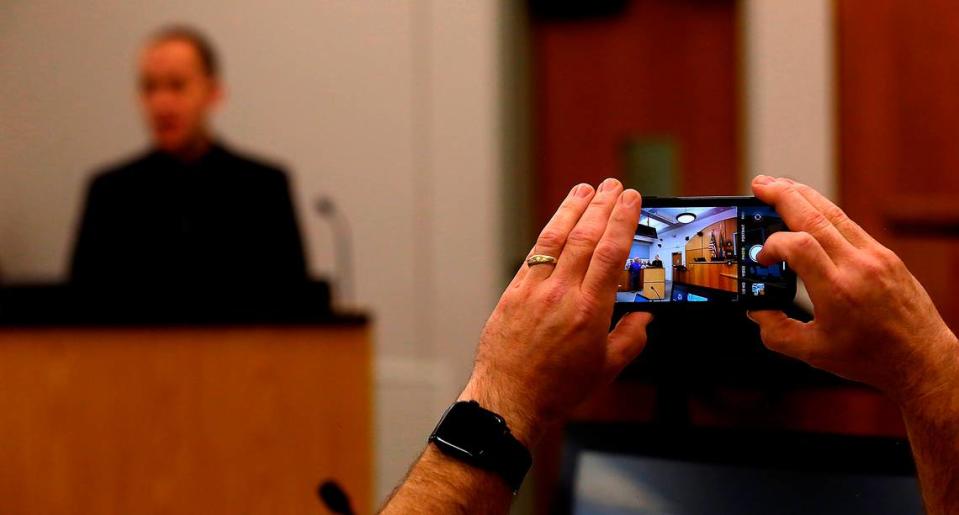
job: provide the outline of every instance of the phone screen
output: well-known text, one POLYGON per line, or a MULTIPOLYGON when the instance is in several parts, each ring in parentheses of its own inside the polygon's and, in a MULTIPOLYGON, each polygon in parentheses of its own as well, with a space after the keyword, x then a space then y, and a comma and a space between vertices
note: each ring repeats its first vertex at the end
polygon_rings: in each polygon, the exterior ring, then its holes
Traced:
POLYGON ((712 206, 709 198, 689 199, 689 205, 677 205, 684 199, 646 199, 628 257, 621 274, 616 298, 617 304, 632 305, 640 309, 645 305, 669 303, 741 303, 750 305, 777 304, 791 300, 795 294, 795 275, 783 262, 766 266, 759 264, 757 257, 767 238, 775 232, 788 229, 774 209, 751 198, 715 198, 712 206))

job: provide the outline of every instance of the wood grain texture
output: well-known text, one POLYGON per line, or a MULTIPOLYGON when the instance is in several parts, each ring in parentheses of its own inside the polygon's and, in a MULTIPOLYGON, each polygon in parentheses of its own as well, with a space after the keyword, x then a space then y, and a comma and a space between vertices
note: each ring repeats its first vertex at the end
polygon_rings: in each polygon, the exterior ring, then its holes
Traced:
POLYGON ((367 328, 267 327, 260 328, 0 329, 0 498, 0 513, 7 514, 320 513, 315 488, 322 479, 335 478, 351 495, 358 513, 370 512, 372 486, 370 341, 367 328))

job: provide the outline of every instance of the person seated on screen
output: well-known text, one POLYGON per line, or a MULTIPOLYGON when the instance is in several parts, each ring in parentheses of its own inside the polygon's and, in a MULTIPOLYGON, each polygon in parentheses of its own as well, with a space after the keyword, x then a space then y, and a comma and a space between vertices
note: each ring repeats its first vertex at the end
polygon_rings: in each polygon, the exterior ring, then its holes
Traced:
POLYGON ((72 258, 71 279, 81 284, 153 284, 164 286, 233 283, 279 284, 306 281, 306 268, 303 248, 285 171, 240 154, 227 147, 211 130, 210 117, 224 94, 216 53, 208 40, 196 30, 178 25, 159 30, 147 41, 139 57, 138 81, 139 101, 150 138, 150 148, 134 158, 97 174, 90 184, 72 258))
MULTIPOLYGON (((595 191, 587 184, 576 186, 543 230, 526 265, 522 266, 506 289, 479 337, 472 374, 458 400, 477 404, 454 403, 425 450, 383 508, 383 513, 506 513, 530 462, 528 450, 535 446, 548 426, 561 422, 598 387, 611 380, 644 349, 650 313, 627 313, 609 333, 618 276, 629 252, 642 199, 635 190, 624 190, 618 181, 609 178, 595 191), (468 445, 481 458, 471 463, 451 446, 468 445)), ((896 255, 871 237, 817 191, 789 180, 760 176, 752 183, 756 196, 773 206, 794 232, 779 231, 768 238, 758 259, 767 266, 785 260, 803 280, 814 305, 814 320, 804 324, 778 311, 751 311, 766 347, 833 373, 874 386, 892 398, 900 408, 907 427, 927 511, 933 515, 959 513, 959 342, 939 315, 929 296, 896 255)))

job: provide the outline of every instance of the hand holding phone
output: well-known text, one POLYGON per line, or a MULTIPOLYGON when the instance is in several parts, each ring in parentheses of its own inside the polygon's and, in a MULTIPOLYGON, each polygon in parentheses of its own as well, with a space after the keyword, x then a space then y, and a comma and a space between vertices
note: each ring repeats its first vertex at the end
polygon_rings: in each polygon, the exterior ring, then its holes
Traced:
POLYGON ((774 209, 753 197, 645 197, 628 258, 624 265, 616 295, 617 311, 656 311, 722 304, 742 306, 747 309, 780 308, 792 303, 796 290, 796 276, 785 262, 768 265, 759 264, 758 256, 767 238, 775 232, 789 230, 774 209))

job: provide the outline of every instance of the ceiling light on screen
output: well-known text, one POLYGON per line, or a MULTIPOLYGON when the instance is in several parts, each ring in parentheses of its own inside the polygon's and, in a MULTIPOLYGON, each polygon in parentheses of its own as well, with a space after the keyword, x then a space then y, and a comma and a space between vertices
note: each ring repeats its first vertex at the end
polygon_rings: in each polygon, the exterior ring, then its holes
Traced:
POLYGON ((681 223, 686 224, 690 223, 696 220, 696 215, 688 212, 680 213, 676 218, 677 222, 681 223))

